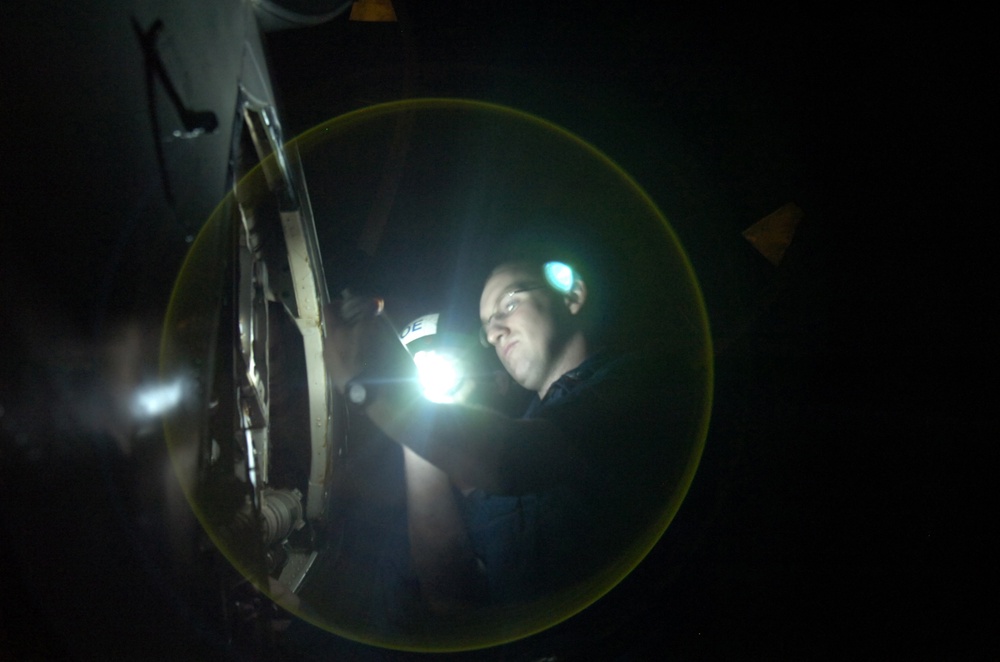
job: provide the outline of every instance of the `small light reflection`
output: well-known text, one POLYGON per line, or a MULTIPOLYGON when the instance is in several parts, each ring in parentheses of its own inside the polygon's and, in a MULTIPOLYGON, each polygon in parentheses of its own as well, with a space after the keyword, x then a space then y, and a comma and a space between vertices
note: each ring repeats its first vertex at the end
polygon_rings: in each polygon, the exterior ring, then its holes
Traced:
POLYGON ((254 488, 257 489, 257 478, 256 453, 251 432, 248 428, 245 432, 246 451, 248 462, 248 469, 249 479, 254 488))
POLYGON ((151 418, 163 415, 179 404, 184 392, 182 379, 178 378, 171 382, 149 385, 137 388, 132 400, 132 413, 137 418, 151 418))
POLYGON ((556 290, 567 294, 572 290, 575 280, 574 270, 564 263, 555 261, 551 261, 544 265, 544 270, 547 280, 556 290))

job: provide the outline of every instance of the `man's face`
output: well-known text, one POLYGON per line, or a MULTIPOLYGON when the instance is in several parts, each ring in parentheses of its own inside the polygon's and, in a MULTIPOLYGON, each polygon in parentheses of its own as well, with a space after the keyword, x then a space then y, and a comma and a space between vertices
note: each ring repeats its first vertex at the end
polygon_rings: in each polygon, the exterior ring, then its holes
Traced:
POLYGON ((538 391, 546 382, 555 368, 563 339, 559 311, 554 307, 559 305, 540 276, 520 267, 503 267, 492 275, 485 284, 480 303, 480 318, 485 327, 487 340, 493 345, 502 364, 515 381, 529 390, 538 391))

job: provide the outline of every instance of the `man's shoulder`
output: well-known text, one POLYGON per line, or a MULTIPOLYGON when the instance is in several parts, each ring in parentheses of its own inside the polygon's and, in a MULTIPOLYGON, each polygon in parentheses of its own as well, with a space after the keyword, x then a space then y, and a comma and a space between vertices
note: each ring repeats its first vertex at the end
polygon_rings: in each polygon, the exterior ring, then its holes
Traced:
POLYGON ((671 435, 688 436, 697 425, 704 407, 707 393, 704 369, 688 358, 655 347, 619 352, 604 352, 577 374, 562 396, 550 402, 538 402, 528 417, 547 419, 572 441, 582 445, 605 444, 613 439, 658 437, 670 430, 671 435))
POLYGON ((593 408, 593 413, 606 412, 609 406, 616 408, 638 406, 665 391, 676 390, 676 382, 683 381, 678 358, 658 348, 640 348, 632 351, 604 350, 593 355, 578 367, 566 373, 553 386, 553 392, 546 400, 536 404, 532 413, 537 416, 560 412, 568 409, 593 408))
POLYGON ((692 376, 692 362, 676 353, 661 347, 652 346, 621 350, 605 350, 595 355, 580 367, 583 371, 578 380, 582 386, 590 386, 599 387, 606 384, 631 390, 638 388, 655 388, 659 385, 686 379, 692 376))

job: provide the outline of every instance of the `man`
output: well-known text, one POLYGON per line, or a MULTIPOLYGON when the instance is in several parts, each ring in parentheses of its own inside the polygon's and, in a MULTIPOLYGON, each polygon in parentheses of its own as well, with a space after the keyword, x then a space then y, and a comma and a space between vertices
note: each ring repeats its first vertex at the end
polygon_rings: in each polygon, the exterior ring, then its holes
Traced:
MULTIPOLYGON (((457 504, 465 534, 449 534, 470 552, 452 567, 478 566, 489 605, 523 604, 568 590, 578 595, 608 588, 625 573, 665 526, 661 513, 689 466, 682 442, 694 421, 692 397, 676 386, 678 373, 665 368, 663 352, 618 352, 599 345, 590 311, 590 294, 584 278, 563 264, 558 282, 549 281, 542 260, 505 262, 488 275, 479 301, 483 337, 514 381, 537 395, 523 418, 513 419, 489 410, 419 401, 405 379, 392 379, 384 353, 371 346, 373 320, 349 326, 331 315, 327 349, 328 364, 338 389, 345 393, 360 381, 372 393, 364 401, 365 414, 388 435, 441 472, 462 495, 457 504)), ((416 551, 422 545, 410 536, 416 551)))

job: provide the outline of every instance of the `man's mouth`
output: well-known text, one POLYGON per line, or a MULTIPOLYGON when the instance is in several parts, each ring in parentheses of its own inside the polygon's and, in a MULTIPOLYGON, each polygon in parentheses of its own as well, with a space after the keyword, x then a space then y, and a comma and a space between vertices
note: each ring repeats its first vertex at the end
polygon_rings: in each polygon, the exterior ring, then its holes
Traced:
POLYGON ((519 341, 510 341, 504 346, 502 350, 502 354, 503 358, 507 358, 509 355, 512 349, 519 341))

